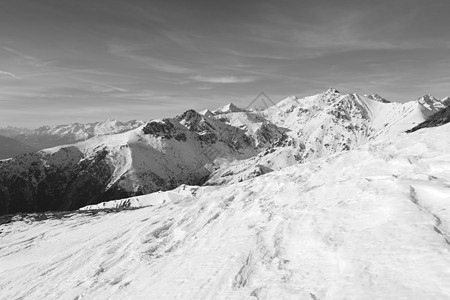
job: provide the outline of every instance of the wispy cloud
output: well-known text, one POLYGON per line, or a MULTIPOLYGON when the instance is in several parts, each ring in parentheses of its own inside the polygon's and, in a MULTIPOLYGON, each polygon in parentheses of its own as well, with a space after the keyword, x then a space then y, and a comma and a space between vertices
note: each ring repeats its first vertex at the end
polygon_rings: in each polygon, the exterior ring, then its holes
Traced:
POLYGON ((289 60, 294 58, 279 55, 263 54, 259 52, 242 52, 234 50, 223 50, 225 53, 241 57, 248 58, 260 58, 264 59, 283 60, 289 60))
POLYGON ((196 80, 194 81, 213 83, 246 83, 253 82, 259 79, 258 77, 250 76, 221 76, 219 77, 211 76, 195 75, 197 76, 192 76, 191 79, 196 80))
POLYGON ((9 77, 18 78, 16 75, 10 72, 8 72, 0 70, 0 76, 4 76, 9 77))
POLYGON ((154 91, 146 90, 140 90, 142 91, 131 92, 127 92, 119 94, 113 95, 113 97, 120 97, 126 99, 144 101, 149 101, 147 100, 152 99, 157 95, 154 91))
POLYGON ((30 60, 34 60, 35 58, 24 54, 18 51, 8 47, 4 46, 2 46, 2 50, 3 49, 7 51, 17 55, 25 59, 30 60))
POLYGON ((123 88, 110 84, 97 82, 95 81, 91 81, 82 79, 78 79, 81 81, 90 84, 92 88, 95 92, 119 92, 123 93, 127 92, 127 90, 123 88))
POLYGON ((169 62, 165 60, 146 55, 135 53, 139 50, 145 49, 145 46, 141 45, 133 46, 123 46, 115 44, 108 44, 108 51, 109 53, 117 56, 135 61, 148 68, 168 73, 183 74, 190 73, 194 71, 189 68, 169 62))
POLYGON ((32 56, 28 55, 25 54, 17 50, 10 48, 11 47, 2 46, 1 48, 4 50, 14 54, 19 57, 23 60, 27 62, 29 64, 35 67, 41 67, 46 66, 55 62, 52 60, 42 60, 32 56))

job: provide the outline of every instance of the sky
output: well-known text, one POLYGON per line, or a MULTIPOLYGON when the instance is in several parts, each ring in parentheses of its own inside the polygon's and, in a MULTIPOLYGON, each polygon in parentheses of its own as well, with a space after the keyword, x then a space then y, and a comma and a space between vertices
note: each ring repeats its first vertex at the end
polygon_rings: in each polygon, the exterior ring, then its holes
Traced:
POLYGON ((291 95, 306 96, 318 93, 332 87, 344 93, 379 94, 392 101, 405 102, 429 93, 440 99, 450 95, 450 1, 446 0, 357 0, 301 1, 229 0, 225 1, 87 0, 0 0, 0 127, 8 125, 33 128, 44 125, 99 121, 109 118, 124 120, 136 119, 147 120, 178 115, 188 109, 213 109, 231 102, 244 108, 263 90, 275 103, 291 95))

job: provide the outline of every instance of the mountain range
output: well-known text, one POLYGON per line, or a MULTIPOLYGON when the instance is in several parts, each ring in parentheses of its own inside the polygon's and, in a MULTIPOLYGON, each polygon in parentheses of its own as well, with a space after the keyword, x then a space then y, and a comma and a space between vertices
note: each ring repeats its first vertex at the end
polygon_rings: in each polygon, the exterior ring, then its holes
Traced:
POLYGON ((104 135, 108 135, 123 132, 141 126, 145 122, 136 120, 125 122, 121 122, 113 119, 109 119, 104 121, 84 124, 79 123, 75 123, 63 125, 51 126, 43 126, 33 130, 25 128, 9 127, 0 128, 0 136, 4 136, 18 141, 35 149, 40 150, 60 145, 71 144, 89 139, 95 136, 104 135))
POLYGON ((188 110, 179 116, 147 122, 133 121, 125 123, 110 120, 98 123, 63 125, 55 127, 42 127, 31 132, 10 130, 12 136, 30 144, 39 145, 61 143, 58 146, 0 161, 0 214, 20 212, 35 212, 76 209, 101 202, 173 189, 183 184, 194 185, 219 185, 240 182, 293 165, 306 162, 356 148, 370 141, 397 135, 418 125, 445 108, 449 101, 440 101, 429 95, 407 103, 390 102, 377 95, 342 94, 332 88, 319 94, 304 98, 290 97, 265 109, 242 109, 230 104, 214 111, 202 111, 188 110))

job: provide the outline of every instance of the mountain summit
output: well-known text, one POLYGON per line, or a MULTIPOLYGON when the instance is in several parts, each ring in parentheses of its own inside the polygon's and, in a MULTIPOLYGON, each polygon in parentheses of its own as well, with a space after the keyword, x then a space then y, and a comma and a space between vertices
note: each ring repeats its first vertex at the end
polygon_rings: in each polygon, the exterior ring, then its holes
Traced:
POLYGON ((440 110, 444 109, 447 106, 433 96, 429 94, 427 94, 417 99, 418 103, 432 112, 435 113, 440 110))

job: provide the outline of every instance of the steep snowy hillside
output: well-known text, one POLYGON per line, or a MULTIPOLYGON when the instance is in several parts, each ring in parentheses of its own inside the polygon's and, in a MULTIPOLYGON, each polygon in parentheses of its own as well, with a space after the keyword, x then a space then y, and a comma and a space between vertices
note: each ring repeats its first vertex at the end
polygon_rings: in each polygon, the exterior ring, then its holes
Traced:
POLYGON ((13 157, 22 154, 37 151, 37 150, 31 147, 13 139, 8 137, 2 136, 0 134, 0 159, 4 159, 13 157))
POLYGON ((95 136, 119 133, 127 131, 139 127, 145 123, 141 121, 134 120, 126 122, 122 122, 115 120, 107 120, 102 122, 88 123, 84 124, 76 123, 66 125, 50 126, 44 126, 34 130, 22 130, 15 128, 7 127, 0 130, 5 132, 8 136, 13 138, 36 149, 44 149, 60 145, 71 144, 91 138, 95 136))
POLYGON ((4 217, 0 230, 0 288, 3 299, 60 299, 350 299, 450 299, 450 141, 448 137, 450 124, 388 139, 372 141, 355 149, 293 166, 236 184, 220 187, 182 188, 190 193, 186 196, 179 190, 172 191, 173 195, 152 194, 129 200, 129 207, 147 205, 143 208, 116 212, 95 211, 4 217))

